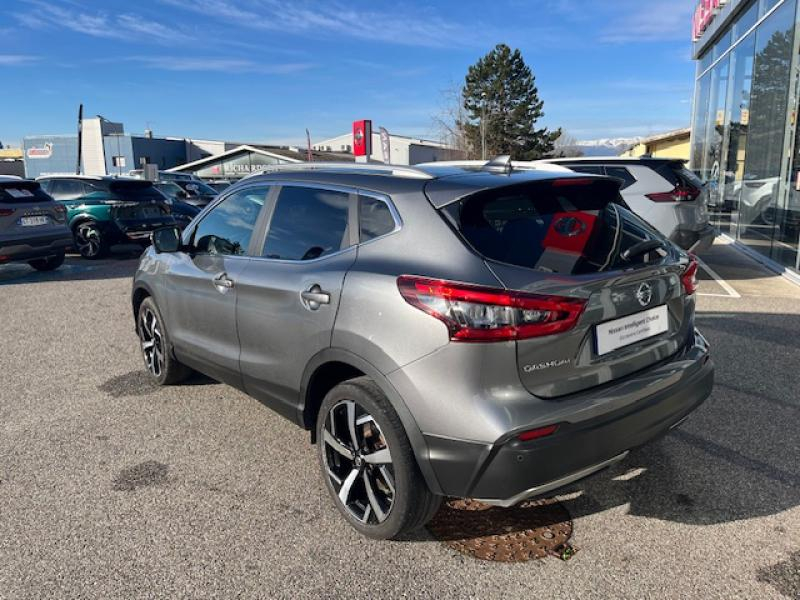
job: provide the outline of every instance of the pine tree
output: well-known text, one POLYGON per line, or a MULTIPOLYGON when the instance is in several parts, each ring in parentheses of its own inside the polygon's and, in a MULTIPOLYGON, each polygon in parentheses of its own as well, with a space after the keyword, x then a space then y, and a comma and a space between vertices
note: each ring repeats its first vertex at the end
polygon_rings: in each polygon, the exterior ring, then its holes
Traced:
POLYGON ((480 157, 482 152, 481 120, 485 129, 487 158, 506 154, 517 160, 533 160, 547 155, 553 151, 555 141, 561 136, 561 130, 550 132, 546 128, 536 129, 537 121, 544 116, 543 102, 539 97, 534 76, 518 49, 512 51, 506 44, 500 44, 469 68, 462 93, 463 105, 467 113, 467 120, 459 124, 469 141, 473 156, 480 157))

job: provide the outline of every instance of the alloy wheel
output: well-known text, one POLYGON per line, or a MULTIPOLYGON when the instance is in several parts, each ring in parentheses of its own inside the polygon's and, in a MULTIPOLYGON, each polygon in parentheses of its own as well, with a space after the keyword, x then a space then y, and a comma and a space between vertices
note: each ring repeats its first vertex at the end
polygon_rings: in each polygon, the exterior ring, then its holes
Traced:
POLYGON ((362 406, 352 400, 345 400, 333 406, 326 417, 323 432, 323 453, 327 475, 340 502, 352 517, 362 523, 372 525, 380 524, 388 518, 395 501, 395 482, 391 454, 386 438, 377 422, 362 406))
POLYGON ((143 356, 147 367, 150 373, 156 378, 160 377, 164 367, 164 350, 163 339, 159 322, 157 317, 153 310, 148 307, 144 307, 140 312, 139 321, 139 334, 143 356))
POLYGON ((93 257, 98 255, 101 249, 101 236, 100 232, 96 226, 90 223, 85 223, 78 225, 75 234, 75 243, 81 255, 85 257, 93 257))

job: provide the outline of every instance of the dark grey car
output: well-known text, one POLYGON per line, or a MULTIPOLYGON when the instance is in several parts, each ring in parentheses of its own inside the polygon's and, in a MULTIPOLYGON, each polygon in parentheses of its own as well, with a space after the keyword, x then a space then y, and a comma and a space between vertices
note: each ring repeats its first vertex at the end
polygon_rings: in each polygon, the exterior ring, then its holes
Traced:
POLYGON ((42 190, 38 182, 10 177, 0 176, 0 264, 11 262, 26 262, 37 270, 48 271, 58 268, 64 261, 66 249, 72 246, 72 234, 66 223, 66 210, 42 190))
POLYGON ((310 432, 317 444, 323 478, 339 510, 357 530, 373 538, 390 538, 421 526, 431 518, 443 496, 468 497, 504 507, 552 491, 598 471, 679 424, 711 394, 713 367, 706 342, 694 327, 696 261, 630 212, 620 200, 618 181, 545 166, 520 172, 504 168, 456 166, 415 168, 318 164, 285 166, 235 184, 203 211, 187 230, 161 229, 142 258, 133 283, 133 309, 145 363, 156 383, 179 383, 194 369, 245 391, 310 432))

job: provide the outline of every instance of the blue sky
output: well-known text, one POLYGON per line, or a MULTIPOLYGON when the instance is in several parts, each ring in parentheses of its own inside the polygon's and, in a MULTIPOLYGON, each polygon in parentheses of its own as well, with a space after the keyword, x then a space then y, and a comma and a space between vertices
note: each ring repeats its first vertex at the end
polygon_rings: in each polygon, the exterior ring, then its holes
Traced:
POLYGON ((300 143, 308 126, 315 141, 348 131, 352 120, 366 117, 396 133, 429 137, 436 136, 435 119, 448 104, 448 92, 461 83, 468 67, 500 41, 520 49, 533 70, 545 105, 545 125, 565 128, 577 139, 642 135, 689 125, 694 68, 689 58, 692 0, 441 0, 435 3, 371 1, 185 0, 0 0, 0 141, 14 145, 25 135, 72 132, 79 102, 84 102, 86 112, 123 122, 128 132, 141 132, 149 125, 157 134, 242 141, 300 143))

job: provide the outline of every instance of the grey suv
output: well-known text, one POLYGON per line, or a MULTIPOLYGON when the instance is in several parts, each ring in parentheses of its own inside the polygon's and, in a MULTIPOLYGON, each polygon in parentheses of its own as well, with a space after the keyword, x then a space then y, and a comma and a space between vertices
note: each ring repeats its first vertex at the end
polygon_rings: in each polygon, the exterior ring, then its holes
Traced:
POLYGON ((157 230, 133 280, 132 303, 146 369, 158 384, 176 384, 195 370, 245 391, 308 431, 317 444, 322 476, 339 511, 359 532, 374 538, 392 538, 421 526, 433 516, 442 496, 469 497, 503 507, 552 491, 598 471, 681 423, 712 392, 713 368, 706 342, 694 327, 696 262, 623 206, 618 181, 546 166, 518 172, 509 167, 435 166, 412 168, 320 164, 283 166, 235 184, 206 208, 183 233, 173 227, 157 230))

